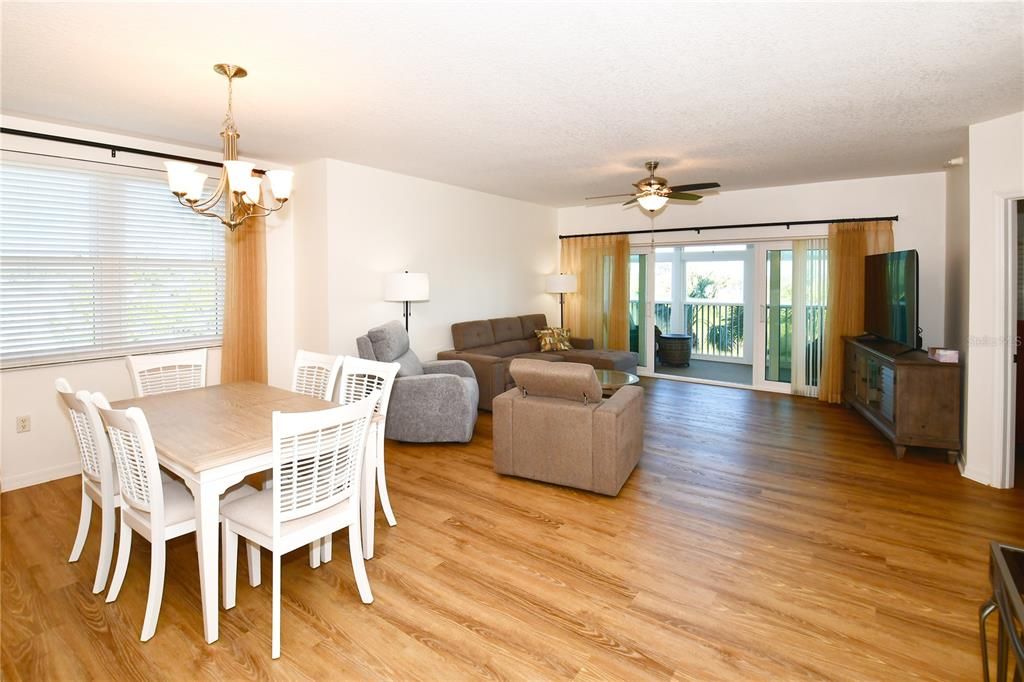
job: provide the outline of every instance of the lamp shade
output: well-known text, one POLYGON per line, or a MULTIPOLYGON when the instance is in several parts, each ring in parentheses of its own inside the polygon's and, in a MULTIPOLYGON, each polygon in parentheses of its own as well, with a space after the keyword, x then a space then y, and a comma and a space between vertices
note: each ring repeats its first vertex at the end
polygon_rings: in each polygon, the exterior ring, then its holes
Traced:
POLYGON ((385 276, 384 287, 384 300, 396 302, 413 301, 423 301, 429 299, 429 279, 427 273, 418 273, 403 272, 399 273, 392 273, 385 276))
POLYGON ((668 199, 666 196, 652 192, 638 196, 637 200, 641 207, 648 211, 654 212, 660 209, 667 203, 668 199))
POLYGON ((574 293, 577 289, 577 279, 575 275, 569 274, 557 274, 546 277, 546 293, 574 293))
POLYGON ((169 186, 172 192, 179 194, 185 194, 192 186, 193 179, 192 176, 198 167, 194 164, 176 161, 165 161, 164 163, 167 173, 169 186))

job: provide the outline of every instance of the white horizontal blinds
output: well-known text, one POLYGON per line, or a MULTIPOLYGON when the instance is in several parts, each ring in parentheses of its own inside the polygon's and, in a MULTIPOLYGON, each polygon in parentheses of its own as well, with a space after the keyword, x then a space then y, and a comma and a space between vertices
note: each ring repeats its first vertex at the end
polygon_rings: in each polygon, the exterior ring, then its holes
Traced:
POLYGON ((180 206, 168 190, 162 174, 144 177, 114 171, 5 162, 0 165, 0 365, 6 368, 61 361, 122 355, 131 352, 219 344, 223 326, 225 274, 223 229, 218 221, 197 216, 180 206))

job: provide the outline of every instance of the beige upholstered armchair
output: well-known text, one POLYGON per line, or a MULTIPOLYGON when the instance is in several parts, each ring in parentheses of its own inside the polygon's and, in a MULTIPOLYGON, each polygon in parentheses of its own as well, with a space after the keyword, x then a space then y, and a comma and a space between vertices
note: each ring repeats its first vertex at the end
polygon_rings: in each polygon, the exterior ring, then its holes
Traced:
POLYGON ((499 473, 583 489, 613 496, 617 494, 637 464, 643 448, 644 421, 643 408, 643 389, 637 386, 624 386, 608 399, 602 398, 602 389, 592 366, 575 363, 552 363, 538 360, 514 359, 509 368, 517 386, 496 397, 493 404, 494 469, 499 473))

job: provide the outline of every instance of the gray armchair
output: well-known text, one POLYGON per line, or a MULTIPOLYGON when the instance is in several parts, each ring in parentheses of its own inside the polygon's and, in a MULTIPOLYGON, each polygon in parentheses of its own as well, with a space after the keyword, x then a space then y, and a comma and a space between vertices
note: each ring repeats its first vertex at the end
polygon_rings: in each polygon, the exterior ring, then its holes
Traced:
POLYGON ((393 321, 368 331, 366 335, 357 338, 357 346, 360 357, 370 360, 399 363, 400 368, 392 389, 385 431, 386 438, 408 442, 469 442, 472 438, 478 414, 479 389, 472 369, 468 363, 460 360, 441 360, 422 363, 409 347, 409 336, 400 322, 393 321))

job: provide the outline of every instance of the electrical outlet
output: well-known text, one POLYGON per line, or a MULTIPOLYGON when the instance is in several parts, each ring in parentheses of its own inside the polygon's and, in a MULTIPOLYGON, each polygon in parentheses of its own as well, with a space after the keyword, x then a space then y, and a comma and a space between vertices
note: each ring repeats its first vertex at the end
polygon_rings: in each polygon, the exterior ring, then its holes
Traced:
POLYGON ((16 417, 16 432, 19 433, 29 432, 31 429, 31 417, 27 415, 16 417))

